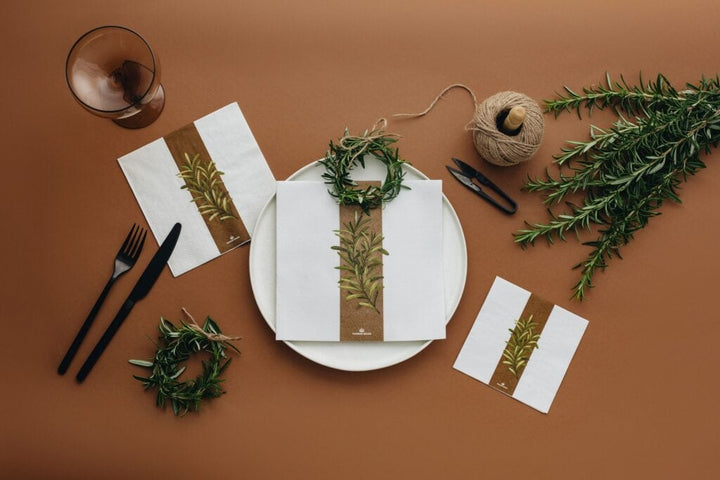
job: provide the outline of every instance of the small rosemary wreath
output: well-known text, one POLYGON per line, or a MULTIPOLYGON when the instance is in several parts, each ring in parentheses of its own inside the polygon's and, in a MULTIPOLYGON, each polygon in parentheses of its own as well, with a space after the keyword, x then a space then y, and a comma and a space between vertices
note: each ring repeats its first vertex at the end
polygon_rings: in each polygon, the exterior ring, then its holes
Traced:
POLYGON ((240 339, 223 335, 217 324, 208 315, 202 328, 198 326, 188 312, 183 308, 183 313, 191 323, 181 322, 181 326, 177 327, 167 320, 161 317, 159 327, 160 335, 156 353, 153 361, 131 359, 128 363, 153 370, 148 377, 132 376, 144 384, 145 390, 157 388, 156 406, 164 408, 169 399, 175 415, 183 416, 191 410, 198 411, 202 400, 220 397, 224 392, 220 384, 224 381, 220 377, 232 360, 227 357, 225 351, 227 346, 239 353, 238 349, 228 342, 240 339), (179 382, 178 378, 187 369, 183 364, 191 355, 202 351, 209 352, 210 358, 202 363, 202 372, 195 379, 179 382))
POLYGON ((326 184, 330 185, 329 193, 342 205, 357 205, 366 213, 370 210, 381 206, 384 202, 388 202, 397 196, 402 188, 409 188, 402 185, 404 174, 402 166, 406 162, 399 157, 398 150, 391 147, 397 140, 398 135, 385 133, 386 119, 380 119, 371 129, 365 131, 361 136, 352 136, 346 127, 343 137, 336 143, 330 142, 329 149, 324 158, 318 162, 325 167, 326 171, 322 176, 326 184), (365 188, 357 188, 358 184, 350 178, 350 171, 358 164, 365 169, 365 159, 368 154, 373 156, 386 165, 387 171, 386 178, 380 187, 372 185, 365 188))

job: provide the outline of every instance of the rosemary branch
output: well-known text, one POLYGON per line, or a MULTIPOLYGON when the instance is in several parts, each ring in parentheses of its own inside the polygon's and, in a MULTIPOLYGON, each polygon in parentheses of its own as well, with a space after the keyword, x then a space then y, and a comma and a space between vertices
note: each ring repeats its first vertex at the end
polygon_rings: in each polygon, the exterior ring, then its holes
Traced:
POLYGON ((703 77, 697 85, 689 84, 681 91, 676 90, 662 74, 653 81, 631 86, 624 80, 612 81, 608 74, 605 85, 585 87, 580 94, 565 86, 565 93, 554 100, 546 101, 546 111, 558 115, 565 111, 574 111, 614 108, 619 117, 609 129, 590 126, 589 139, 584 141, 571 141, 554 158, 559 171, 556 178, 547 171, 544 178, 528 178, 525 187, 528 191, 544 193, 550 219, 546 222, 530 223, 513 235, 522 248, 532 244, 541 236, 551 243, 556 239, 566 240, 566 234, 571 232, 580 237, 582 231, 595 233, 596 239, 582 243, 592 248, 585 260, 574 266, 580 270, 580 278, 574 287, 574 298, 582 300, 593 285, 592 278, 596 271, 605 269, 610 258, 620 255, 620 249, 630 241, 636 232, 646 226, 650 218, 660 214, 659 209, 666 199, 680 204, 678 193, 681 184, 705 166, 699 155, 708 153, 720 142, 720 81, 717 76, 710 79, 703 77), (581 204, 571 203, 566 197, 580 193, 583 197, 581 204), (564 202, 567 208, 564 212, 556 214, 550 208, 564 202))

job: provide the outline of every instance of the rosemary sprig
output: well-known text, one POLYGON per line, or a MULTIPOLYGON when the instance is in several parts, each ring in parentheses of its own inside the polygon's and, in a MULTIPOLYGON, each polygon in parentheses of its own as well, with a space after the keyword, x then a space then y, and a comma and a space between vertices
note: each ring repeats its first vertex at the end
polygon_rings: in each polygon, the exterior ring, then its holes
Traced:
POLYGON ((605 85, 584 88, 580 94, 565 86, 565 94, 554 100, 546 101, 546 110, 557 115, 565 111, 574 111, 614 108, 619 118, 607 129, 591 126, 588 141, 571 141, 554 158, 559 170, 557 178, 546 172, 545 178, 528 178, 525 190, 545 193, 550 219, 545 223, 526 223, 527 227, 514 233, 515 241, 523 247, 533 244, 540 236, 552 244, 555 239, 565 240, 568 233, 573 233, 580 237, 582 231, 594 232, 596 239, 582 243, 592 248, 586 259, 573 267, 580 270, 580 278, 574 287, 574 298, 582 300, 593 285, 592 279, 597 270, 605 270, 609 259, 620 256, 620 251, 651 218, 660 214, 659 209, 667 199, 680 204, 678 189, 686 179, 706 166, 699 156, 708 152, 720 142, 720 80, 716 77, 710 79, 703 77, 697 85, 687 84, 685 90, 677 91, 663 75, 658 75, 655 81, 631 86, 623 79, 613 82, 608 74, 605 85), (564 202, 567 209, 557 215, 549 208, 564 202), (582 203, 572 203, 567 197, 582 194, 582 203))
POLYGON ((222 186, 221 177, 225 173, 218 170, 214 162, 210 159, 206 166, 202 166, 199 153, 191 157, 185 152, 185 162, 178 175, 185 180, 185 184, 180 189, 186 189, 191 193, 193 201, 197 203, 200 214, 208 217, 209 222, 217 218, 220 221, 237 218, 232 211, 231 200, 226 190, 222 186))
POLYGON ((353 220, 345 224, 343 229, 333 231, 340 241, 340 245, 330 247, 336 251, 343 263, 335 268, 341 271, 339 283, 339 288, 346 291, 346 300, 357 299, 359 307, 370 308, 378 312, 377 301, 383 285, 380 280, 384 277, 377 272, 382 267, 382 255, 390 255, 382 246, 383 236, 369 229, 370 220, 365 214, 356 212, 353 220))
POLYGON ((540 337, 540 333, 534 333, 539 324, 533 321, 533 317, 531 314, 526 320, 518 319, 513 329, 508 329, 511 333, 510 339, 506 343, 506 347, 502 354, 502 363, 507 366, 511 374, 517 379, 524 369, 533 350, 539 346, 537 344, 540 337))
POLYGON ((558 98, 554 100, 546 100, 546 110, 555 114, 556 117, 564 111, 576 111, 579 117, 583 108, 587 109, 590 114, 595 108, 601 110, 607 107, 614 107, 618 108, 627 114, 632 115, 647 108, 654 110, 662 109, 668 103, 677 98, 678 93, 663 75, 658 75, 656 81, 644 83, 641 74, 637 85, 629 85, 621 75, 620 81, 612 81, 610 75, 606 72, 605 85, 601 83, 590 87, 583 87, 581 94, 574 91, 567 86, 563 86, 564 94, 556 94, 558 98))
POLYGON ((356 205, 361 207, 366 214, 370 210, 381 206, 383 202, 389 202, 399 194, 402 188, 409 188, 402 185, 404 174, 402 166, 406 162, 400 158, 398 150, 392 146, 397 140, 397 136, 393 134, 386 134, 383 130, 384 122, 376 125, 359 136, 352 136, 346 127, 343 136, 337 143, 330 141, 329 148, 323 160, 318 161, 327 170, 321 176, 329 186, 329 193, 342 205, 356 205), (350 171, 358 165, 365 169, 365 162, 368 155, 375 158, 385 164, 387 169, 386 177, 381 186, 370 185, 365 188, 357 188, 357 184, 350 178, 350 171))
POLYGON ((202 400, 220 397, 224 392, 220 384, 225 380, 220 377, 232 360, 226 356, 226 348, 228 347, 239 353, 238 349, 228 342, 238 338, 224 336, 218 326, 211 318, 207 317, 202 328, 196 325, 183 322, 177 327, 167 320, 161 317, 159 328, 160 334, 158 348, 153 361, 129 359, 130 364, 150 369, 151 373, 146 377, 136 375, 132 376, 143 383, 145 390, 157 388, 156 406, 164 408, 168 399, 172 406, 174 414, 183 416, 192 410, 198 411, 202 400), (183 364, 191 355, 205 350, 211 357, 202 363, 202 373, 192 380, 182 382, 178 379, 186 369, 183 364))

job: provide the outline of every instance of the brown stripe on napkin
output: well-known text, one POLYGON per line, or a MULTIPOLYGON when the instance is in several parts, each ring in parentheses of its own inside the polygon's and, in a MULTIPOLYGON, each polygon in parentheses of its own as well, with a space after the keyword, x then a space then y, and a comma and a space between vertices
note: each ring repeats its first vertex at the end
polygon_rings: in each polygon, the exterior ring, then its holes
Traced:
MULTIPOLYGON (((360 265, 356 273, 353 265, 349 265, 345 258, 341 255, 340 284, 340 341, 383 341, 383 305, 382 252, 376 251, 366 256, 367 271, 360 265)), ((345 247, 348 241, 354 240, 359 241, 363 250, 374 237, 373 247, 378 245, 382 248, 382 208, 376 208, 364 213, 360 207, 340 205, 340 229, 344 239, 339 242, 341 249, 345 247), (353 236, 349 231, 350 225, 360 223, 360 228, 353 236)), ((381 182, 357 182, 362 188, 372 184, 379 186, 381 182)))
POLYGON ((194 124, 190 124, 175 131, 164 137, 165 142, 185 182, 186 187, 192 195, 195 203, 219 251, 223 253, 250 240, 250 236, 222 180, 222 173, 217 170, 194 124))
MULTIPOLYGON (((509 342, 499 360, 489 385, 509 395, 513 394, 521 376, 535 349, 530 345, 518 355, 514 355, 512 342, 509 342), (525 360, 521 367, 515 369, 515 374, 511 368, 518 365, 506 357, 506 353, 514 359, 521 358, 525 360)), ((525 339, 532 338, 538 338, 542 331, 554 306, 553 304, 535 295, 531 294, 513 331, 519 335, 525 333, 525 339), (521 322, 533 328, 521 329, 521 322), (532 315, 532 324, 527 323, 532 315)))

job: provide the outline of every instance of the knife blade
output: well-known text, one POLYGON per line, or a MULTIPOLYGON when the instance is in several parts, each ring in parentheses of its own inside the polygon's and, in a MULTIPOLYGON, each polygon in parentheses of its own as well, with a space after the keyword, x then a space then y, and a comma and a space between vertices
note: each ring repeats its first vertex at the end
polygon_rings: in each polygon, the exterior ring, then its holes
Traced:
POLYGON ((88 357, 76 376, 78 383, 83 382, 136 303, 146 296, 160 275, 172 253, 177 243, 181 229, 181 223, 176 223, 156 252, 112 322, 108 327, 101 338, 88 357))

